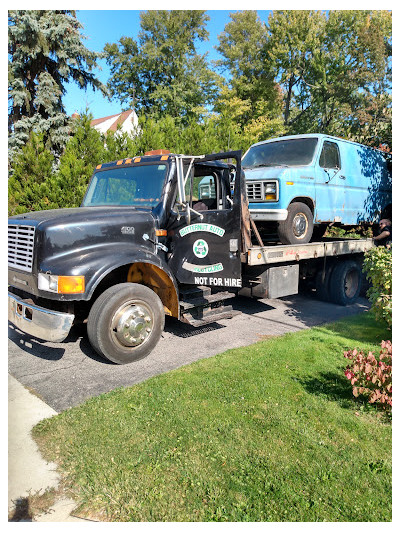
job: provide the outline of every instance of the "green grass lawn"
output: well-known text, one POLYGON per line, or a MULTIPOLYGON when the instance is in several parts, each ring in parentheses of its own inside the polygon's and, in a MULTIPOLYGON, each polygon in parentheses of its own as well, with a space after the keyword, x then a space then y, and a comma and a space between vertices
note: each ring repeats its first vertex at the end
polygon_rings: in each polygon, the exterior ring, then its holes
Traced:
POLYGON ((108 393, 42 422, 33 431, 47 458, 58 462, 68 485, 82 503, 82 513, 112 521, 391 521, 391 421, 377 408, 352 397, 350 384, 343 374, 346 363, 342 350, 354 347, 379 350, 379 341, 389 335, 368 312, 331 324, 266 340, 245 348, 235 349, 151 379, 141 384, 108 393))

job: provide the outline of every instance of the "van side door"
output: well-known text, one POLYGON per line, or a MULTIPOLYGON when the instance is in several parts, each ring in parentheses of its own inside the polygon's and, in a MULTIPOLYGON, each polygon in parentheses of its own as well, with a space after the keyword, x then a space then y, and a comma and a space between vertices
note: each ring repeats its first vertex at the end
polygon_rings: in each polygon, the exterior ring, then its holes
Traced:
POLYGON ((322 145, 319 158, 317 159, 315 177, 316 184, 315 191, 316 199, 315 222, 342 222, 344 217, 345 207, 346 182, 339 145, 339 143, 332 140, 324 139, 322 145))

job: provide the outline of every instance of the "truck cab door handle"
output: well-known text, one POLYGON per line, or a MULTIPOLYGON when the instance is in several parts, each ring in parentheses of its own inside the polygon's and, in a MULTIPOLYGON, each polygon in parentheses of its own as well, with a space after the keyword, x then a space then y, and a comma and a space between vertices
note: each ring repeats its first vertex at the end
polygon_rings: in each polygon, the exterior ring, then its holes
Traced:
POLYGON ((342 175, 340 175, 339 178, 345 180, 346 178, 346 176, 342 175))

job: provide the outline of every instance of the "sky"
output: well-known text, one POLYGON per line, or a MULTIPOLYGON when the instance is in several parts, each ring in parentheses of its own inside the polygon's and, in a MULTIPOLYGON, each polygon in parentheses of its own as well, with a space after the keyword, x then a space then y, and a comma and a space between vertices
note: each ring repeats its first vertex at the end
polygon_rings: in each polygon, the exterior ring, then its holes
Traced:
MULTIPOLYGON (((101 52, 105 44, 117 42, 123 36, 130 36, 136 40, 140 29, 140 11, 114 10, 77 10, 77 17, 83 26, 82 32, 87 38, 84 42, 88 49, 97 52, 101 52)), ((102 95, 100 91, 93 91, 90 87, 87 91, 80 89, 76 83, 70 83, 66 86, 67 92, 63 100, 67 114, 71 115, 75 112, 82 113, 88 108, 94 118, 101 118, 121 112, 122 106, 117 100, 110 101, 102 95)), ((208 52, 209 61, 218 59, 219 55, 214 47, 218 44, 218 35, 222 33, 226 24, 230 21, 229 13, 233 11, 217 10, 206 11, 210 18, 207 24, 207 29, 209 33, 209 41, 198 44, 198 52, 202 54, 208 52)), ((110 70, 105 60, 99 60, 99 64, 103 70, 94 71, 96 75, 105 85, 110 77, 110 70)), ((270 11, 263 11, 259 10, 258 14, 262 21, 267 22, 270 11)))

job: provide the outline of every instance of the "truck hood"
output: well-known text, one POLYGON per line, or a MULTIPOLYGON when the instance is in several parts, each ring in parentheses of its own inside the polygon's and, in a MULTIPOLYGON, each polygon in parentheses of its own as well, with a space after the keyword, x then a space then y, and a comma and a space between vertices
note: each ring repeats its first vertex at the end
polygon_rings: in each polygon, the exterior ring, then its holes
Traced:
POLYGON ((150 214, 150 209, 137 208, 131 207, 102 207, 83 207, 58 209, 30 212, 9 217, 10 223, 18 223, 37 226, 48 223, 52 221, 58 225, 66 224, 83 223, 98 220, 104 221, 105 218, 124 219, 133 217, 136 219, 148 218, 150 214))
POLYGON ((36 259, 39 270, 46 271, 53 271, 54 263, 63 264, 59 261, 66 261, 72 255, 81 257, 96 250, 103 250, 107 247, 111 248, 121 246, 134 250, 138 247, 152 250, 153 246, 149 241, 144 240, 143 235, 147 234, 150 238, 154 238, 156 225, 156 221, 150 209, 126 207, 90 207, 86 208, 77 208, 52 210, 28 213, 11 217, 8 223, 15 224, 32 225, 36 227, 35 235, 36 259))
POLYGON ((277 179, 287 173, 290 168, 286 167, 257 167, 259 168, 244 169, 246 179, 252 179, 256 180, 265 179, 277 179))

